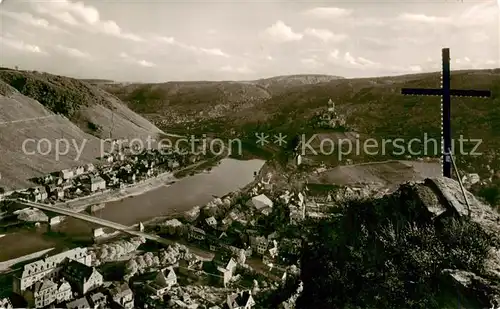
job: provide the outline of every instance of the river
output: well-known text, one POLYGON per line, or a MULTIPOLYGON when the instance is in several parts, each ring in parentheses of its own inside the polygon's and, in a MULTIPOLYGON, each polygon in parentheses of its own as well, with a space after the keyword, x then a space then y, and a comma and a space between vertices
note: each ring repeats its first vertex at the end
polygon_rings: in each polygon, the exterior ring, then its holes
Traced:
MULTIPOLYGON (((137 196, 126 198, 122 200, 107 203, 105 208, 96 213, 98 217, 126 225, 131 225, 157 217, 175 214, 189 210, 196 206, 203 205, 212 200, 214 196, 221 196, 245 186, 254 179, 254 172, 258 172, 265 162, 261 160, 248 160, 244 161, 232 159, 224 159, 208 173, 202 173, 182 178, 173 184, 158 188, 137 196)), ((0 239, 0 261, 2 261, 52 247, 59 247, 77 242, 84 243, 90 239, 92 226, 91 224, 72 218, 68 218, 55 229, 59 232, 46 235, 46 228, 41 228, 37 230, 22 231, 6 235, 0 239)))

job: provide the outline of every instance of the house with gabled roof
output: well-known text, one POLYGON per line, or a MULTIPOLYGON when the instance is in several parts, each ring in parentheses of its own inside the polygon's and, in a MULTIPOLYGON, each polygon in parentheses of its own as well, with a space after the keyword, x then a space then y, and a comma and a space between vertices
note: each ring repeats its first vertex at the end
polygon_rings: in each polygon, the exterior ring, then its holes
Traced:
POLYGON ((74 177, 74 171, 71 169, 64 169, 59 172, 59 176, 64 180, 70 179, 74 177))
POLYGON ((29 189, 28 190, 30 194, 30 198, 35 202, 36 202, 42 201, 48 198, 48 195, 46 189, 42 186, 37 186, 29 189))
POLYGON ((70 250, 24 265, 23 270, 20 276, 15 275, 13 281, 13 288, 14 292, 20 295, 26 290, 37 282, 46 278, 53 279, 59 276, 64 262, 68 260, 74 260, 87 265, 91 265, 91 257, 88 253, 86 248, 75 248, 70 250))
POLYGON ((104 294, 100 292, 99 292, 89 295, 88 297, 89 303, 90 301, 91 308, 96 309, 103 309, 108 307, 108 303, 107 296, 104 294))
POLYGON ((117 284, 113 286, 109 289, 109 293, 114 303, 126 309, 130 309, 134 308, 134 296, 132 291, 128 285, 128 284, 124 283, 122 284, 117 284))
POLYGON ((208 225, 213 228, 217 228, 217 221, 214 216, 212 216, 210 217, 205 219, 205 220, 207 224, 208 225))
POLYGON ((225 264, 224 266, 218 266, 217 269, 222 280, 221 284, 225 287, 226 287, 233 277, 234 274, 236 270, 237 264, 237 262, 231 257, 225 264))
POLYGON ((68 281, 64 280, 62 280, 58 285, 57 289, 56 300, 57 303, 67 302, 73 298, 72 290, 71 286, 68 281))
POLYGON ((0 308, 5 309, 13 309, 13 306, 9 298, 0 298, 0 308))
POLYGON ((88 266, 81 263, 74 261, 72 261, 67 264, 63 270, 63 274, 64 278, 70 282, 74 290, 77 291, 80 295, 84 295, 88 292, 99 287, 103 285, 103 276, 97 271, 95 267, 88 266))
POLYGON ((189 225, 189 230, 188 235, 190 239, 200 240, 200 241, 205 239, 206 235, 206 233, 204 230, 191 225, 190 227, 189 225))
POLYGON ((242 291, 244 292, 234 293, 232 294, 227 296, 227 298, 226 302, 223 307, 225 309, 251 309, 255 304, 255 302, 250 292, 251 291, 242 291))
POLYGON ((106 183, 104 179, 102 177, 98 176, 96 177, 91 177, 90 180, 90 190, 91 192, 95 192, 99 190, 104 190, 106 187, 106 183))
POLYGON ((57 291, 57 285, 50 279, 46 279, 37 282, 27 290, 24 291, 23 296, 27 303, 29 307, 38 308, 42 308, 48 306, 56 301, 57 291))
POLYGON ((83 166, 79 166, 74 168, 74 177, 79 176, 85 173, 85 167, 83 166))
POLYGON ((153 292, 155 296, 160 297, 170 290, 171 287, 177 284, 177 275, 172 267, 168 267, 159 271, 154 281, 150 282, 147 287, 151 291, 153 292))

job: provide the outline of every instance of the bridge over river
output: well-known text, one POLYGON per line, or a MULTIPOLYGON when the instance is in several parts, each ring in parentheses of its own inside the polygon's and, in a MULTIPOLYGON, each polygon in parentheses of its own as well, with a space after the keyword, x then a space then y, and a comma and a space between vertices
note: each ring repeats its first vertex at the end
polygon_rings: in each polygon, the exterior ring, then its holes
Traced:
POLYGON ((45 211, 51 212, 85 221, 116 230, 125 233, 129 234, 133 236, 138 236, 143 237, 148 240, 153 241, 165 245, 172 245, 176 242, 161 237, 157 235, 145 233, 145 232, 138 231, 131 227, 82 213, 74 211, 69 209, 51 205, 38 203, 19 199, 4 199, 24 205, 28 207, 39 209, 45 211))

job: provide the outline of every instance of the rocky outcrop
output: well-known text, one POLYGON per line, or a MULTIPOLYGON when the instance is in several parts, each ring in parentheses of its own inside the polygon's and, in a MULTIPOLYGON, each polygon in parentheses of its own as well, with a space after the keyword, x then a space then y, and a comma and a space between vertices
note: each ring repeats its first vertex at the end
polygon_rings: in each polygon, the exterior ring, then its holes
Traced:
POLYGON ((461 218, 470 216, 470 220, 479 224, 493 239, 493 245, 490 249, 489 257, 485 260, 485 273, 481 275, 457 269, 448 269, 444 271, 444 275, 448 277, 463 293, 471 296, 477 299, 480 303, 488 308, 500 308, 500 216, 492 207, 481 202, 473 195, 469 192, 465 191, 468 200, 466 200, 458 182, 454 180, 446 178, 432 178, 426 180, 422 183, 415 184, 409 187, 414 199, 420 201, 433 219, 438 221, 442 218, 449 217, 461 218))

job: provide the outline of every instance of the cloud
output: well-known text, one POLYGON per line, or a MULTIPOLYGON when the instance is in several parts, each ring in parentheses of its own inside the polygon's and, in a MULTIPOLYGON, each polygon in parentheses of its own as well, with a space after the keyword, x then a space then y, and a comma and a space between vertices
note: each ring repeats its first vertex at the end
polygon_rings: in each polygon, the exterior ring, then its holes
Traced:
POLYGON ((122 30, 115 21, 109 20, 101 20, 99 11, 95 7, 86 5, 81 2, 72 2, 68 0, 43 0, 45 1, 35 2, 32 3, 36 11, 49 16, 63 23, 81 28, 92 32, 96 32, 121 38, 134 41, 143 41, 143 39, 137 35, 122 30))
POLYGON ((316 69, 324 66, 324 64, 317 60, 316 57, 312 57, 310 58, 304 58, 300 60, 301 63, 307 67, 311 69, 316 69))
POLYGON ((345 9, 334 7, 318 7, 304 11, 304 14, 309 16, 318 18, 327 19, 345 17, 351 15, 352 11, 352 10, 345 9))
POLYGON ((255 72, 246 65, 244 65, 236 67, 229 65, 227 65, 220 68, 220 71, 225 72, 235 73, 242 74, 250 74, 255 72))
POLYGON ((279 20, 264 31, 264 35, 270 38, 275 41, 280 43, 285 42, 297 41, 302 40, 304 34, 294 32, 292 28, 287 26, 283 21, 279 20))
POLYGON ((0 15, 8 17, 17 21, 31 26, 48 30, 57 31, 63 31, 59 27, 50 24, 47 20, 42 18, 38 18, 33 15, 29 13, 23 12, 13 12, 2 10, 0 10, 0 15))
POLYGON ((57 45, 56 48, 59 51, 71 57, 83 59, 89 59, 91 58, 90 54, 87 53, 74 48, 68 47, 61 45, 57 45))
POLYGON ((335 34, 332 32, 326 29, 321 29, 307 28, 304 32, 305 34, 316 38, 321 40, 325 42, 340 42, 346 40, 348 36, 344 34, 335 34))
POLYGON ((466 28, 478 26, 483 26, 496 23, 498 19, 498 6, 492 1, 485 1, 478 4, 468 7, 452 18, 451 17, 435 16, 423 14, 405 13, 399 15, 397 19, 401 21, 432 25, 452 25, 456 27, 466 28))
POLYGON ((28 44, 20 40, 15 39, 2 36, 0 36, 0 43, 7 46, 20 51, 26 52, 43 55, 44 55, 48 54, 38 46, 36 45, 28 44))
POLYGON ((145 67, 154 67, 155 65, 154 63, 144 60, 140 60, 139 59, 138 64, 145 67))
POLYGON ((346 52, 343 59, 349 64, 354 65, 352 66, 363 67, 376 68, 381 67, 381 64, 362 57, 355 57, 350 54, 350 52, 346 52))
POLYGON ((229 55, 217 48, 208 49, 204 48, 199 48, 199 50, 203 53, 210 55, 226 57, 229 57, 229 55))
POLYGON ((330 59, 334 59, 335 60, 339 58, 339 50, 337 49, 333 50, 335 51, 330 52, 328 56, 330 59))
POLYGON ((223 57, 228 58, 231 56, 219 48, 205 48, 199 47, 181 42, 174 38, 175 37, 170 37, 154 35, 152 39, 153 42, 161 43, 176 46, 180 48, 194 52, 200 54, 223 57))
POLYGON ((452 23, 453 19, 448 17, 441 17, 431 16, 423 14, 418 14, 404 13, 400 15, 399 15, 398 19, 405 21, 421 23, 428 24, 448 24, 452 23))
POLYGON ((140 59, 136 59, 136 58, 124 52, 121 52, 119 56, 126 61, 126 62, 131 63, 145 67, 152 67, 157 66, 153 63, 145 60, 140 59))
POLYGON ((480 26, 492 23, 497 23, 499 16, 499 9, 500 3, 497 4, 493 1, 485 1, 470 7, 463 11, 459 17, 460 21, 458 25, 467 27, 468 26, 480 26))

